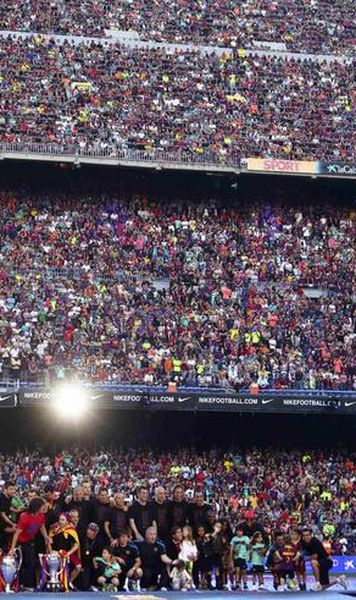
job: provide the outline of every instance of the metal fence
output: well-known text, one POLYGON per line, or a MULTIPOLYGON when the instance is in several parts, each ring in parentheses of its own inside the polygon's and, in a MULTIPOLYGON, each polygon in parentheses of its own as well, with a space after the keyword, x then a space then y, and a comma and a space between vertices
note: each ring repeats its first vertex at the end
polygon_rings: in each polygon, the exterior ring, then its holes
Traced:
MULTIPOLYGON (((154 273, 148 274, 137 272, 128 272, 120 270, 116 270, 112 276, 95 271, 86 271, 78 267, 74 268, 60 267, 49 267, 41 265, 40 272, 41 278, 45 281, 87 278, 94 283, 108 283, 112 284, 120 282, 148 282, 160 288, 169 286, 170 277, 166 276, 155 275, 154 273)), ((32 268, 11 268, 6 270, 6 276, 12 279, 20 277, 25 279, 28 278, 35 278, 39 271, 32 268)))
POLYGON ((48 157, 57 158, 58 160, 71 158, 71 162, 77 163, 84 162, 89 159, 104 159, 108 164, 113 163, 150 163, 157 166, 175 165, 181 167, 195 166, 198 168, 212 168, 210 169, 222 168, 227 170, 238 169, 242 161, 238 158, 222 158, 210 153, 205 153, 200 155, 165 152, 157 149, 151 150, 140 150, 129 148, 121 148, 113 146, 101 147, 98 145, 83 148, 78 145, 66 144, 43 144, 11 142, 0 142, 0 153, 12 155, 35 155, 42 156, 44 160, 48 157))
MULTIPOLYGON (((7 380, 0 381, 0 391, 11 391, 17 394, 21 389, 46 391, 61 384, 70 382, 82 387, 94 390, 106 390, 115 393, 167 394, 167 385, 157 385, 135 384, 114 381, 98 382, 83 381, 58 378, 46 381, 42 380, 34 381, 29 381, 25 379, 7 380)), ((259 395, 265 398, 279 398, 283 397, 322 400, 327 398, 344 399, 351 399, 356 401, 356 390, 329 389, 287 388, 279 390, 268 388, 260 390, 259 395)), ((222 394, 233 397, 237 395, 240 397, 250 397, 252 392, 247 388, 242 388, 237 391, 232 387, 187 385, 181 384, 178 389, 179 393, 184 394, 197 394, 201 395, 222 394)))

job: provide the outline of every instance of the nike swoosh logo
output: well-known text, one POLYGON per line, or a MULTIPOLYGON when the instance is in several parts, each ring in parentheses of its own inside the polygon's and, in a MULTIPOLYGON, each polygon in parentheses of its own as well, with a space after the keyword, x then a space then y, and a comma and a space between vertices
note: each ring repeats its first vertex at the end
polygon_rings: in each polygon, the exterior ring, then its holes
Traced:
POLYGON ((89 399, 94 400, 100 399, 103 395, 102 392, 101 394, 90 396, 92 397, 89 399))
POLYGON ((262 404, 267 404, 274 401, 276 399, 272 399, 268 400, 262 400, 262 404))
POLYGON ((185 397, 183 398, 179 397, 178 400, 178 402, 184 402, 190 399, 190 395, 189 397, 185 397))
POLYGON ((345 400, 345 407, 350 407, 356 404, 356 401, 350 402, 346 402, 345 400))
POLYGON ((0 402, 2 402, 8 399, 14 397, 11 395, 7 395, 9 396, 4 396, 0 397, 0 402))

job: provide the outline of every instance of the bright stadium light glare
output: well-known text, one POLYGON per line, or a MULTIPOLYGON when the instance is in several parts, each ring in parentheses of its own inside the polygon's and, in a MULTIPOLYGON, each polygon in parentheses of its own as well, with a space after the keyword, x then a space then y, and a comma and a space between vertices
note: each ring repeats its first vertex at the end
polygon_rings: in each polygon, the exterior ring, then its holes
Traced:
POLYGON ((67 383, 60 386, 55 390, 53 398, 53 407, 57 415, 64 419, 73 420, 80 418, 86 413, 88 406, 88 397, 84 389, 80 386, 76 384, 71 384, 67 383))

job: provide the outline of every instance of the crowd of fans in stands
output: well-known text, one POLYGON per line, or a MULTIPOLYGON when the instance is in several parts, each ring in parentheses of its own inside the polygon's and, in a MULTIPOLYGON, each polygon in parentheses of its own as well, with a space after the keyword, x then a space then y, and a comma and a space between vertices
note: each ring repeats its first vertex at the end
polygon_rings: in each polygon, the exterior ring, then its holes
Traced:
MULTIPOLYGON (((53 454, 25 451, 0 456, 0 483, 4 492, 0 495, 0 543, 5 552, 17 526, 9 527, 36 497, 42 495, 45 500, 45 523, 52 548, 66 550, 71 556, 71 572, 73 581, 86 566, 85 556, 98 557, 106 545, 117 556, 123 558, 120 548, 126 551, 129 537, 138 542, 141 560, 138 578, 143 577, 142 586, 152 585, 150 568, 147 544, 162 544, 156 551, 172 560, 192 561, 194 583, 199 587, 211 586, 211 573, 214 568, 218 587, 227 584, 234 570, 230 549, 236 542, 232 532, 246 536, 248 550, 255 543, 257 532, 262 532, 261 547, 265 549, 259 564, 263 566, 266 553, 273 540, 280 544, 280 553, 292 533, 309 526, 312 534, 322 540, 328 554, 352 554, 355 550, 356 535, 355 456, 341 452, 303 451, 281 451, 266 452, 259 449, 199 452, 183 448, 176 452, 103 449, 99 451, 68 450, 53 454), (95 550, 88 543, 88 538, 92 541, 96 538, 95 550), (224 544, 220 537, 221 531, 227 538, 224 544)), ((125 561, 120 561, 123 570, 126 578, 125 561)), ((25 529, 21 517, 18 528, 25 529)), ((37 540, 35 548, 41 548, 41 540, 37 540)), ((289 570, 295 570, 295 565, 289 565, 289 570)), ((30 558, 25 544, 26 558, 30 558)))
POLYGON ((175 381, 180 385, 220 386, 248 389, 252 383, 263 389, 355 389, 355 311, 353 286, 355 271, 355 213, 351 205, 276 203, 203 200, 193 202, 154 200, 142 195, 124 198, 113 193, 94 197, 57 192, 30 193, 24 190, 1 192, 0 254, 0 357, 1 377, 28 380, 63 378, 73 371, 79 380, 158 384, 175 381))
POLYGON ((161 152, 180 158, 238 163, 242 157, 255 156, 295 159, 354 161, 355 123, 353 112, 354 75, 352 64, 287 60, 271 57, 246 56, 243 50, 220 56, 215 54, 207 56, 196 50, 169 51, 144 48, 130 48, 118 45, 103 46, 99 43, 72 45, 68 42, 60 44, 37 36, 22 40, 0 39, 0 142, 12 142, 21 144, 44 143, 58 146, 63 152, 92 151, 140 150, 147 154, 161 152))
POLYGON ((200 0, 193 5, 186 0, 167 0, 163 2, 136 0, 128 2, 114 0, 109 3, 104 0, 71 0, 50 2, 34 0, 2 0, 0 8, 0 29, 49 33, 101 36, 109 29, 135 30, 141 39, 168 42, 218 45, 251 48, 255 41, 283 43, 289 50, 323 53, 351 53, 355 40, 354 24, 356 17, 354 3, 350 0, 314 0, 310 2, 287 1, 247 0, 237 2, 230 0, 215 0, 211 2, 200 0))

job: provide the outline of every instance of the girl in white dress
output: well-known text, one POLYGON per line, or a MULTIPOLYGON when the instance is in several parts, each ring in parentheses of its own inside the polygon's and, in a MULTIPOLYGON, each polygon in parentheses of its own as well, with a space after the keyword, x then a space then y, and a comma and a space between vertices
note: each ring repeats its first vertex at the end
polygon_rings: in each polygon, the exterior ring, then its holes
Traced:
POLYGON ((197 560, 198 556, 198 552, 196 544, 194 540, 193 535, 192 528, 189 526, 184 526, 182 532, 183 530, 183 540, 181 544, 181 549, 178 558, 183 561, 184 561, 187 572, 192 576, 193 567, 193 563, 197 560))

